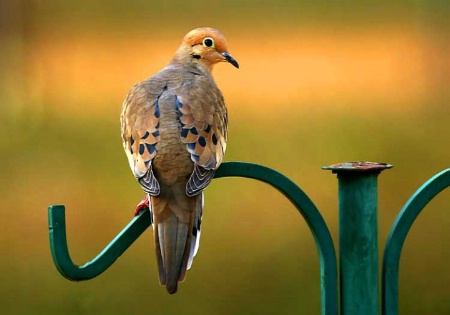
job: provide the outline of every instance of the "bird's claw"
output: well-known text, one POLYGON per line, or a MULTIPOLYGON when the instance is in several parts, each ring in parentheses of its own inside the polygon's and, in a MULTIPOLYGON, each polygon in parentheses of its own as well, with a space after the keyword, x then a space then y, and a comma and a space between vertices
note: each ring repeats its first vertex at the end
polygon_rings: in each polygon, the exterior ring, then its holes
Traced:
POLYGON ((134 216, 136 216, 141 212, 146 209, 149 209, 149 197, 147 194, 140 202, 136 207, 135 211, 134 212, 134 216))

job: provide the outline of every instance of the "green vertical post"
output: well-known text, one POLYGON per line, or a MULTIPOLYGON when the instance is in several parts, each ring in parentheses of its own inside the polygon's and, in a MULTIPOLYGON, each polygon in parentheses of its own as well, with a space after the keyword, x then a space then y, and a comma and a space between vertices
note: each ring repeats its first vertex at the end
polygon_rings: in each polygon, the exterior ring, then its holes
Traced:
POLYGON ((377 177, 382 170, 392 167, 392 165, 368 162, 349 162, 323 167, 337 174, 339 190, 339 207, 340 281, 340 301, 341 315, 353 315, 357 314, 372 315, 379 315, 378 255, 378 231, 377 208, 377 177))

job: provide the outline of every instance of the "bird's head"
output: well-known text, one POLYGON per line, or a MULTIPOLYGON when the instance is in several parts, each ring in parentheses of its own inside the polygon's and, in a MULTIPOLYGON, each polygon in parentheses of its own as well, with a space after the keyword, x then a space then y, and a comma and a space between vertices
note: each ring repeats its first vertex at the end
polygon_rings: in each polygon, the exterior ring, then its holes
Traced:
POLYGON ((226 39, 218 30, 211 28, 206 27, 195 29, 186 34, 179 49, 178 50, 175 59, 193 61, 202 67, 206 67, 210 72, 214 65, 220 62, 228 62, 237 68, 239 68, 239 64, 228 52, 226 39))

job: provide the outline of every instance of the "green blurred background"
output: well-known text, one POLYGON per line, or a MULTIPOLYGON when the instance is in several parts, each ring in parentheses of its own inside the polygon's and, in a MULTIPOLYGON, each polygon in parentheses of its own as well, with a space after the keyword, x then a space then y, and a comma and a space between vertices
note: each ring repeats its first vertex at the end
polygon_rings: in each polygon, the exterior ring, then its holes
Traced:
MULTIPOLYGON (((69 282, 57 273, 51 258, 48 241, 47 208, 50 204, 66 204, 69 249, 75 262, 81 264, 91 259, 130 221, 135 205, 144 196, 131 174, 121 145, 119 119, 121 104, 130 87, 161 69, 169 60, 186 32, 198 26, 215 26, 228 37, 230 51, 242 67, 238 70, 226 65, 216 66, 215 77, 227 100, 230 120, 227 160, 241 160, 263 164, 282 172, 299 184, 320 209, 329 226, 337 247, 337 182, 334 175, 320 170, 321 166, 343 161, 364 160, 393 163, 395 167, 379 177, 379 223, 380 257, 389 229, 403 204, 424 181, 450 165, 450 26, 450 5, 448 1, 337 1, 154 1, 21 0, 0 2, 0 156, 1 170, 0 203, 0 313, 5 314, 320 314, 320 287, 318 258, 312 236, 299 214, 279 193, 260 183, 246 179, 223 179, 214 181, 207 191, 201 246, 193 266, 175 296, 169 296, 158 283, 152 233, 148 230, 107 272, 93 280, 81 283, 69 282)), ((450 230, 450 195, 447 191, 436 198, 418 219, 408 237, 401 260, 400 289, 401 314, 450 314, 450 230)))

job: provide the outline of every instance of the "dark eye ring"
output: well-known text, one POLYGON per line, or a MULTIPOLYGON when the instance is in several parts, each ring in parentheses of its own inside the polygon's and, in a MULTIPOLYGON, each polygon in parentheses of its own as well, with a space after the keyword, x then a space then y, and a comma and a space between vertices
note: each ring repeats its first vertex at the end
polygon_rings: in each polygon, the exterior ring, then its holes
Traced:
POLYGON ((210 47, 214 48, 214 40, 212 39, 213 38, 208 37, 204 38, 203 43, 203 45, 206 47, 210 47))

